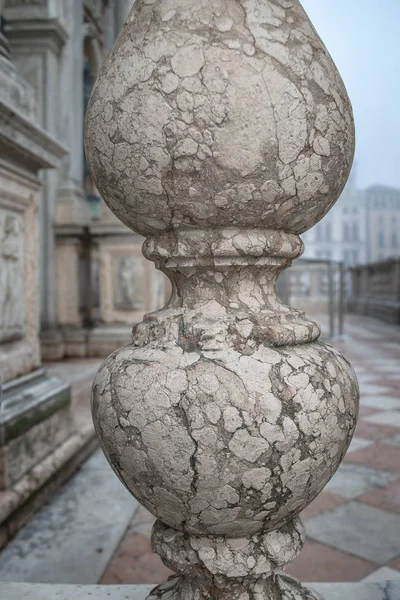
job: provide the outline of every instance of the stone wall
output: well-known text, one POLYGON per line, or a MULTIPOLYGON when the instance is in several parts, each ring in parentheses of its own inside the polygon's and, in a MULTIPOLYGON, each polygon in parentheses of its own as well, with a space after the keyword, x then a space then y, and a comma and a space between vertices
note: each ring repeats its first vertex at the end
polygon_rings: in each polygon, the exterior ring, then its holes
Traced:
MULTIPOLYGON (((38 505, 51 482, 62 477, 63 468, 86 444, 75 428, 72 416, 70 387, 55 376, 50 376, 41 368, 39 304, 39 262, 40 248, 45 232, 39 228, 39 208, 44 169, 58 168, 67 149, 41 127, 32 87, 17 74, 6 50, 0 53, 0 375, 3 391, 0 419, 0 548, 38 505)), ((4 38, 0 38, 0 45, 5 49, 4 38)))
POLYGON ((34 102, 35 120, 69 150, 57 169, 43 175, 43 186, 36 199, 40 209, 41 242, 40 247, 40 307, 41 347, 44 360, 64 357, 105 355, 130 340, 132 323, 140 320, 144 314, 159 306, 153 301, 162 283, 151 266, 145 266, 139 250, 144 239, 134 235, 110 214, 85 168, 83 147, 84 97, 95 80, 104 59, 131 7, 133 0, 64 0, 23 1, 7 0, 3 5, 3 13, 6 18, 6 31, 13 60, 19 73, 30 82, 34 102))

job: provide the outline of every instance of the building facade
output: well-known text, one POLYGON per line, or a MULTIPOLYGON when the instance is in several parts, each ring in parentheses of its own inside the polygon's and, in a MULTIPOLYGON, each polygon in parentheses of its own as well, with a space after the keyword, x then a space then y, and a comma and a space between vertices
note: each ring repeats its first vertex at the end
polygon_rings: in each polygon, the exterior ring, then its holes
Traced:
POLYGON ((364 192, 367 216, 367 221, 366 225, 368 245, 367 246, 367 262, 372 263, 384 261, 388 259, 400 257, 400 190, 382 185, 368 187, 364 192))
POLYGON ((343 262, 347 266, 353 266, 362 264, 379 262, 400 256, 400 190, 382 185, 376 185, 363 189, 356 189, 354 174, 343 192, 337 204, 324 219, 308 232, 302 236, 305 243, 305 249, 304 258, 343 262))
POLYGON ((164 302, 167 288, 164 279, 141 254, 142 238, 132 233, 113 216, 100 198, 92 181, 85 161, 83 143, 84 114, 91 90, 102 63, 125 20, 133 2, 128 0, 3 0, 2 13, 4 31, 9 44, 11 57, 18 73, 33 89, 36 119, 42 128, 68 149, 58 168, 42 174, 42 189, 39 202, 41 243, 40 248, 40 301, 41 347, 43 357, 54 360, 69 356, 102 356, 129 341, 132 323, 141 319, 144 313, 154 310, 164 302))
POLYGON ((354 171, 336 205, 331 210, 325 218, 308 232, 302 236, 305 243, 305 249, 304 258, 342 262, 349 266, 364 263, 367 259, 367 216, 364 192, 356 188, 354 171))

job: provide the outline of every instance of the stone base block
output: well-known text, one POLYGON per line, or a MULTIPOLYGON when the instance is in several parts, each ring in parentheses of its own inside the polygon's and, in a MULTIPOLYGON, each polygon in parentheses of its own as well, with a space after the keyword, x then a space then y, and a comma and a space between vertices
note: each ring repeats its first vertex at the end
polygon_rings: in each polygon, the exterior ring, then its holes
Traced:
POLYGON ((57 448, 68 438, 73 434, 73 423, 70 411, 68 406, 59 409, 57 412, 0 448, 0 490, 4 490, 8 489, 44 458, 57 448))
POLYGON ((78 432, 72 417, 70 386, 55 376, 48 375, 44 370, 40 369, 26 376, 13 381, 4 386, 2 409, 0 416, 0 548, 13 535, 57 488, 68 477, 72 474, 88 452, 95 448, 94 431, 91 425, 78 432))
POLYGON ((60 360, 64 358, 65 352, 63 336, 62 337, 61 331, 54 329, 42 331, 40 335, 41 357, 44 362, 49 361, 55 361, 60 360))
POLYGON ((107 357, 117 349, 131 343, 132 339, 132 326, 122 325, 102 325, 91 330, 90 331, 88 337, 88 357, 107 357))
POLYGON ((5 384, 3 390, 2 410, 0 414, 0 445, 2 449, 25 434, 34 427, 42 423, 62 408, 68 407, 71 401, 70 386, 55 376, 48 376, 45 370, 39 369, 34 372, 5 384))
MULTIPOLYGON (((40 509, 63 484, 70 478, 85 459, 99 446, 92 427, 72 436, 55 451, 44 459, 8 490, 0 492, 0 550, 22 528, 36 511, 40 509)), ((0 594, 0 599, 4 597, 0 594)))
POLYGON ((64 327, 56 332, 47 332, 41 335, 41 348, 42 358, 44 362, 60 360, 64 358, 93 358, 97 357, 104 358, 108 356, 117 349, 130 343, 132 339, 132 325, 109 325, 105 324, 94 328, 74 327, 64 327))

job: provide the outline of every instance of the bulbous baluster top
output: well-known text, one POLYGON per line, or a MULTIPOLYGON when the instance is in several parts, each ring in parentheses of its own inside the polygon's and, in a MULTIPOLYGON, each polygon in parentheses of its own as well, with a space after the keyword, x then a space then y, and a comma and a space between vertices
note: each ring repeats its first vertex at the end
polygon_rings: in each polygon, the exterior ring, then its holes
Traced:
POLYGON ((113 212, 132 229, 147 236, 178 228, 220 228, 229 226, 269 228, 299 234, 311 227, 326 214, 340 195, 350 171, 354 150, 354 128, 350 103, 340 75, 298 0, 138 0, 99 76, 87 111, 86 146, 89 165, 98 188, 113 212))

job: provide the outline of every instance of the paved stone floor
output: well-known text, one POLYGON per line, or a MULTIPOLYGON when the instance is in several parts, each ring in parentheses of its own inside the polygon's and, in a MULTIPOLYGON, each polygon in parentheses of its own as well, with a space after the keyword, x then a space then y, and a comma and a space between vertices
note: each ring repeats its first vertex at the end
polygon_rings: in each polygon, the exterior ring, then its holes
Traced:
MULTIPOLYGON (((351 361, 358 375, 361 392, 361 407, 359 421, 354 439, 341 468, 321 494, 302 514, 309 537, 301 554, 289 569, 290 573, 307 582, 329 582, 376 581, 400 579, 400 328, 362 317, 351 316, 347 322, 345 338, 333 341, 351 361)), ((72 583, 133 584, 157 583, 169 576, 169 571, 151 551, 150 534, 154 518, 134 501, 130 503, 125 491, 98 452, 71 481, 18 535, 0 555, 0 580, 72 583), (59 520, 54 517, 65 512, 69 518, 59 520), (69 551, 71 556, 65 568, 65 558, 69 551)))

